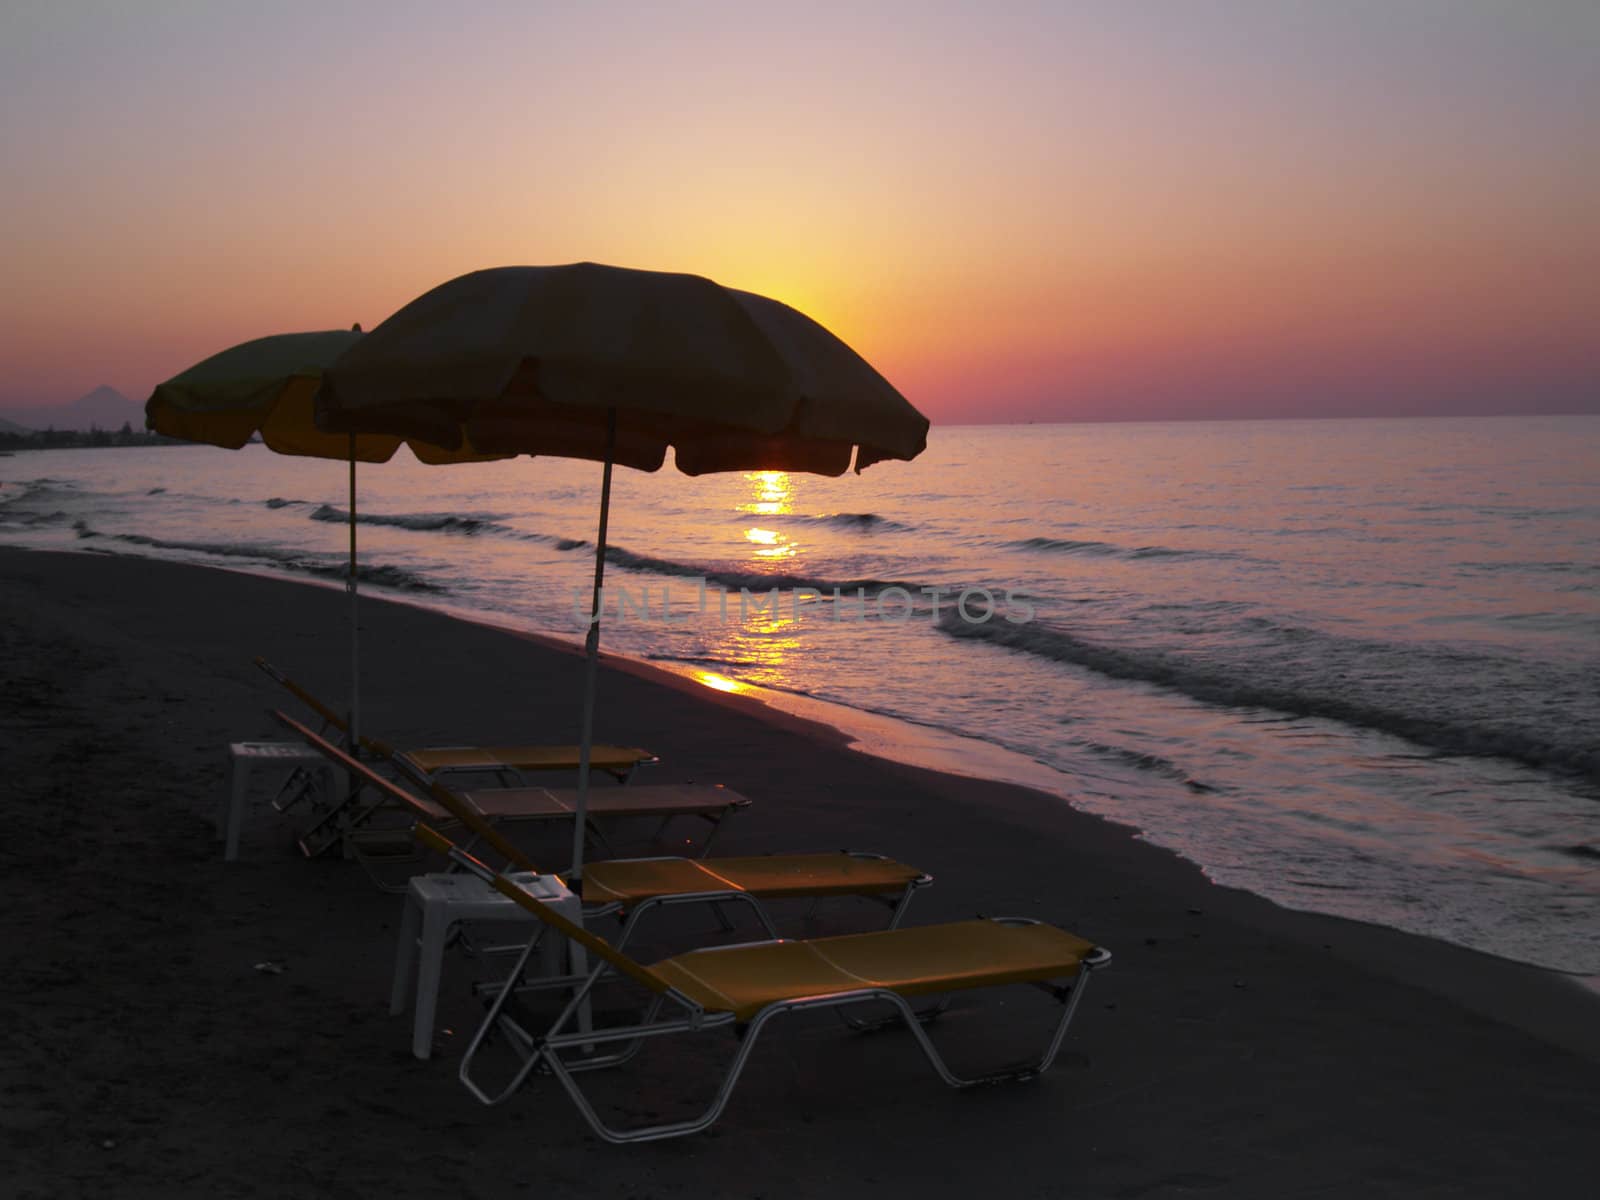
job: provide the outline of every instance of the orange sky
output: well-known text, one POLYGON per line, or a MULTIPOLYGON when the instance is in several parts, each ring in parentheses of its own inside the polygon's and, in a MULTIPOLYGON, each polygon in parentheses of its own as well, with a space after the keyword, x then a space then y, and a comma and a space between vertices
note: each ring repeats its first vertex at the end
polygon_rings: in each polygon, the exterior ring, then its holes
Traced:
POLYGON ((4 154, 0 407, 63 402, 106 382, 141 400, 155 382, 226 345, 269 332, 375 323, 416 294, 461 272, 492 265, 590 260, 698 273, 782 298, 836 329, 936 421, 1400 412, 1600 411, 1600 170, 1592 129, 1600 104, 1600 5, 1432 0, 1305 5, 1245 1, 1165 6, 1048 3, 804 5, 781 17, 762 5, 260 5, 153 2, 139 5, 23 3, 0 14, 0 147, 4 154))

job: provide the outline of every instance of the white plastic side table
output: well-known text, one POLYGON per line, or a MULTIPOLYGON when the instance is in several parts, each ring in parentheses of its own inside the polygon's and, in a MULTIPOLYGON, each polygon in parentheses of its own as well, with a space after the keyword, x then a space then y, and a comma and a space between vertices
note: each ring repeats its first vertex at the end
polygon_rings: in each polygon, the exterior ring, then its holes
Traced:
MULTIPOLYGON (((415 1001, 412 1047, 415 1058, 429 1059, 444 954, 451 930, 462 922, 537 923, 536 917, 474 875, 453 873, 418 875, 410 879, 402 916, 389 1009, 391 1016, 403 1012, 414 981, 415 1001)), ((582 901, 554 876, 517 873, 508 876, 545 903, 575 923, 582 924, 582 901)), ((570 974, 584 976, 586 957, 583 948, 549 932, 540 946, 542 972, 547 976, 566 974, 566 954, 571 954, 570 974)))
POLYGON ((301 742, 243 742, 230 744, 228 748, 231 762, 229 793, 223 799, 218 819, 219 832, 224 842, 224 859, 231 862, 237 858, 239 836, 251 771, 260 766, 286 772, 300 767, 321 771, 327 784, 331 784, 331 769, 328 762, 320 753, 301 742))

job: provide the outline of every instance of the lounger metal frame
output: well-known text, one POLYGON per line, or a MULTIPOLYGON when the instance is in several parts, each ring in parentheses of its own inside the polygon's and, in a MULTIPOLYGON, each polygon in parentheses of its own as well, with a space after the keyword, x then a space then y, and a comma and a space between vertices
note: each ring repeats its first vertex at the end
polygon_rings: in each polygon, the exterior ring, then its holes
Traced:
MULTIPOLYGON (((630 906, 620 899, 585 907, 586 916, 608 916, 620 914, 624 923, 616 945, 625 945, 642 916, 653 908, 693 903, 718 903, 735 900, 746 900, 752 903, 765 930, 776 940, 779 936, 769 915, 757 896, 746 890, 709 889, 701 892, 681 893, 648 897, 630 906)), ((882 903, 890 909, 889 930, 898 927, 911 900, 916 892, 932 884, 933 876, 923 873, 908 882, 895 898, 864 893, 839 893, 882 903)), ((868 851, 844 850, 839 853, 863 860, 888 861, 888 856, 868 851)), ((680 861, 681 855, 628 858, 627 862, 680 861)))
MULTIPOLYGON (((528 773, 511 763, 460 764, 427 772, 411 757, 413 753, 474 748, 463 746, 426 747, 423 751, 399 750, 376 738, 361 735, 358 748, 349 746, 349 727, 343 717, 263 657, 256 656, 255 665, 314 712, 321 721, 320 735, 336 730, 342 735, 351 754, 359 759, 361 752, 394 765, 400 772, 420 782, 424 788, 444 775, 465 774, 492 775, 515 786, 529 786, 528 773)), ((380 800, 363 799, 361 787, 351 787, 343 797, 331 796, 328 804, 297 838, 296 845, 308 857, 316 857, 336 847, 386 805, 380 800)), ((286 813, 300 803, 317 795, 310 773, 297 767, 275 796, 272 807, 286 813)), ((633 760, 626 768, 598 765, 597 769, 625 785, 640 766, 659 764, 659 756, 649 755, 633 760)), ((603 843, 605 838, 591 821, 587 831, 603 843)))
MULTIPOLYGON (((733 929, 719 907, 724 903, 743 903, 749 906, 771 940, 782 940, 761 896, 747 890, 708 890, 699 892, 662 894, 645 898, 630 906, 620 900, 584 906, 585 919, 617 916, 623 923, 614 945, 620 950, 625 947, 645 915, 656 909, 691 904, 709 904, 725 932, 733 929)), ((932 875, 924 872, 908 882, 896 898, 866 893, 838 893, 838 897, 880 902, 890 909, 889 930, 898 928, 914 895, 934 882, 932 875)), ((474 985, 474 992, 485 999, 502 992, 513 979, 516 994, 574 986, 580 977, 553 977, 545 975, 523 979, 514 971, 506 981, 486 981, 474 985)), ((510 944, 478 946, 464 933, 458 939, 469 954, 486 957, 521 951, 524 966, 531 950, 520 941, 510 944)), ((846 850, 841 853, 860 859, 888 860, 888 856, 873 852, 846 850)), ((927 1021, 947 1007, 948 1000, 942 1000, 932 1009, 918 1011, 919 1020, 927 1021)), ((866 1030, 882 1023, 844 1018, 851 1027, 866 1030)), ((676 856, 657 856, 650 858, 628 859, 629 862, 673 861, 676 856)), ((470 854, 471 846, 463 847, 470 854)))
MULTIPOLYGON (((586 916, 600 917, 621 914, 624 924, 619 945, 627 941, 643 915, 657 907, 691 903, 711 904, 725 928, 731 928, 717 906, 725 902, 745 902, 754 908, 765 930, 775 938, 779 935, 758 895, 744 889, 709 889, 690 893, 673 893, 647 897, 631 905, 621 900, 602 902, 585 908, 586 916)), ((469 851, 482 839, 512 867, 537 872, 538 868, 510 842, 506 841, 491 818, 465 796, 402 770, 409 781, 427 790, 438 805, 455 813, 471 836, 466 855, 449 857, 450 869, 457 869, 462 861, 474 862, 469 851)), ((390 803, 409 807, 413 813, 425 812, 409 802, 402 787, 377 775, 374 770, 280 711, 272 710, 271 716, 329 759, 333 766, 348 773, 352 787, 369 787, 381 792, 393 789, 396 794, 390 803)), ((895 900, 865 892, 839 893, 882 902, 891 908, 890 928, 897 928, 915 892, 931 885, 934 877, 923 871, 908 881, 895 900)), ((397 891, 379 879, 358 849, 356 857, 381 889, 397 891)), ((872 852, 847 850, 840 852, 856 858, 887 861, 887 856, 872 852)), ((679 861, 683 856, 655 856, 631 861, 679 861)), ((752 803, 741 797, 729 811, 736 811, 752 803)), ((496 952, 499 947, 478 947, 477 952, 496 952)), ((719 827, 728 818, 726 813, 713 823, 719 827)))
MULTIPOLYGON (((619 1144, 657 1140, 695 1133, 711 1126, 723 1113, 759 1035, 773 1019, 795 1012, 888 1003, 912 1035, 937 1074, 947 1085, 959 1089, 1039 1076, 1053 1064, 1092 973, 1110 964, 1110 952, 1097 947, 1083 958, 1069 982, 1031 982, 1063 1007, 1038 1060, 1002 1067, 971 1078, 954 1073, 923 1026, 927 1014, 916 1011, 907 998, 891 988, 869 986, 849 991, 798 997, 769 1003, 743 1023, 733 1013, 709 1011, 677 989, 670 987, 652 996, 638 1024, 601 1029, 568 1029, 594 988, 611 970, 603 960, 579 982, 575 975, 548 981, 553 985, 578 986, 545 1035, 533 1035, 507 1007, 531 955, 548 930, 542 925, 530 938, 466 1048, 457 1072, 462 1084, 486 1106, 500 1103, 517 1091, 532 1073, 542 1068, 555 1076, 594 1132, 605 1141, 619 1144), (700 1115, 680 1121, 623 1129, 604 1122, 574 1077, 579 1073, 621 1065, 635 1056, 649 1038, 723 1030, 732 1030, 741 1042, 709 1106, 700 1115), (491 1033, 498 1032, 522 1061, 507 1083, 491 1093, 473 1075, 473 1063, 491 1033), (608 1054, 593 1051, 608 1043, 622 1043, 608 1054), (662 1010, 669 1002, 675 1006, 674 1015, 662 1020, 662 1010), (563 1052, 577 1052, 582 1056, 569 1062, 563 1052)), ((460 865, 491 881, 495 874, 469 855, 453 847, 447 854, 460 865)), ((767 940, 706 949, 699 953, 714 953, 773 944, 767 940)), ((1000 924, 1025 926, 1042 924, 1029 918, 990 918, 1000 924)))
MULTIPOLYGON (((269 709, 269 716, 327 756, 348 778, 347 792, 298 837, 297 845, 307 857, 314 857, 342 842, 361 863, 382 890, 395 890, 373 872, 360 850, 358 838, 370 835, 361 828, 380 811, 399 809, 415 812, 415 805, 394 793, 399 785, 378 775, 368 763, 362 762, 317 732, 279 710, 269 709)), ((394 757, 382 743, 375 743, 404 780, 433 797, 433 802, 469 827, 476 839, 490 836, 500 822, 474 802, 470 793, 447 790, 437 779, 420 774, 414 765, 394 757)), ((662 826, 678 815, 704 819, 712 828, 700 846, 702 858, 727 819, 753 802, 728 791, 729 799, 713 812, 693 810, 664 814, 662 826)), ((518 821, 563 820, 573 817, 571 812, 553 812, 546 816, 532 813, 510 819, 518 821)), ((590 812, 585 821, 586 830, 600 837, 594 821, 612 814, 590 812)), ((637 797, 641 793, 631 790, 627 795, 637 797)))

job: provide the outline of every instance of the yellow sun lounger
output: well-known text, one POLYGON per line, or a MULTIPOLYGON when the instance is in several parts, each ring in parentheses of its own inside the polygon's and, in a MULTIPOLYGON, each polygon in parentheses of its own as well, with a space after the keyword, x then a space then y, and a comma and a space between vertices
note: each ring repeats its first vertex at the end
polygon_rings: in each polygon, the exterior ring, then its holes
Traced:
POLYGON ((780 940, 693 950, 646 965, 544 904, 525 889, 457 847, 420 821, 415 836, 491 885, 544 922, 499 990, 458 1069, 464 1085, 488 1105, 505 1099, 541 1064, 556 1076, 596 1135, 615 1143, 662 1139, 707 1129, 721 1115, 760 1032, 775 1017, 800 1010, 888 1003, 910 1030, 941 1079, 956 1088, 1039 1075, 1053 1063, 1092 972, 1109 964, 1111 954, 1079 936, 1040 922, 1010 918, 985 919, 808 940, 780 940), (619 1064, 632 1057, 647 1039, 719 1029, 731 1031, 740 1043, 710 1105, 698 1117, 623 1130, 604 1123, 574 1078, 578 1072, 619 1064), (932 1043, 909 999, 1014 984, 1034 984, 1062 1005, 1062 1011, 1038 1060, 971 1079, 954 1074, 932 1043), (594 954, 599 961, 543 1036, 528 1030, 507 1002, 540 936, 553 928, 594 954), (606 1028, 573 1028, 574 1021, 599 977, 613 970, 648 991, 652 997, 640 1021, 606 1028), (510 1082, 491 1095, 474 1079, 472 1065, 489 1032, 499 1031, 523 1059, 510 1082))
MULTIPOLYGON (((584 899, 586 917, 619 915, 625 922, 618 944, 625 943, 642 916, 653 908, 679 904, 733 901, 750 905, 769 934, 778 936, 761 900, 852 896, 883 900, 891 909, 891 927, 897 926, 914 893, 933 881, 925 872, 876 854, 846 851, 834 853, 690 859, 675 857, 591 861, 584 866, 582 879, 568 882, 584 899)), ((275 710, 273 717, 362 784, 381 793, 391 804, 408 809, 418 820, 459 823, 498 854, 510 869, 538 873, 537 867, 498 830, 496 819, 572 817, 571 798, 534 788, 457 793, 437 782, 428 784, 428 796, 419 796, 381 776, 293 718, 275 710)), ((590 815, 694 815, 720 819, 751 802, 726 789, 704 785, 651 785, 604 791, 590 796, 590 815)))
MULTIPOLYGON (((360 739, 363 749, 379 758, 394 760, 415 773, 430 779, 441 775, 468 772, 492 773, 526 785, 525 773, 556 770, 577 771, 580 765, 580 747, 573 745, 530 745, 452 746, 398 750, 377 739, 364 736, 360 739)), ((623 747, 603 744, 591 746, 591 767, 625 782, 640 765, 659 761, 651 752, 635 747, 623 747)), ((331 728, 348 735, 346 719, 262 657, 253 660, 261 670, 292 693, 322 720, 324 731, 331 728)))
MULTIPOLYGON (((381 809, 399 807, 415 817, 440 822, 458 821, 492 844, 499 853, 519 854, 519 868, 535 870, 511 845, 493 831, 499 822, 561 822, 575 820, 577 789, 528 788, 489 789, 459 793, 409 768, 403 760, 393 760, 426 795, 417 795, 382 776, 289 715, 273 709, 271 716, 349 775, 353 784, 348 795, 332 804, 300 838, 301 850, 310 856, 353 834, 381 809), (357 798, 361 791, 371 791, 371 798, 357 798)), ((659 817, 663 827, 677 816, 698 817, 712 826, 701 848, 705 853, 724 821, 733 813, 749 806, 752 801, 721 785, 667 784, 591 790, 586 809, 590 833, 605 842, 593 823, 600 818, 659 817)))

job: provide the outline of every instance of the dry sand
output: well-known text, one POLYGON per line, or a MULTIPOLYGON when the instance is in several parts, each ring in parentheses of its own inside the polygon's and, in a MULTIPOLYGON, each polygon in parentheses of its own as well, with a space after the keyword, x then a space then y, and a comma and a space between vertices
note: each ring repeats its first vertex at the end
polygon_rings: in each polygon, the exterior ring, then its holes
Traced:
MULTIPOLYGON (((135 559, 0 551, 0 746, 4 753, 3 1158, 0 1193, 10 1197, 809 1196, 1507 1196, 1583 1194, 1592 1186, 1600 1061, 1595 999, 1562 978, 1419 938, 1283 909, 1206 881, 1195 868, 1049 796, 885 763, 848 750, 840 736, 638 666, 602 675, 600 737, 657 749, 656 780, 722 781, 758 801, 718 842, 722 853, 849 846, 887 851, 937 875, 911 920, 1011 913, 1044 917, 1108 946, 1116 961, 1094 981, 1055 1070, 1039 1081, 956 1094, 940 1085, 902 1032, 853 1036, 825 1013, 770 1030, 723 1120, 710 1134, 624 1149, 597 1142, 548 1078, 496 1109, 478 1106, 454 1076, 474 1015, 467 968, 453 962, 442 1001, 440 1051, 427 1063, 409 1056, 409 1020, 385 1012, 399 902, 347 861, 305 861, 289 848, 290 822, 257 803, 237 863, 221 862, 212 822, 230 741, 278 735, 265 709, 293 704, 249 664, 259 652, 333 698, 344 694, 346 600, 338 591, 135 559)), ((400 605, 365 602, 368 728, 403 742, 574 738, 580 662, 570 651, 400 605)), ((1051 1013, 1026 994, 959 1005, 934 1031, 965 1058, 1037 1033, 1051 1013)), ((712 1068, 728 1048, 715 1040, 604 1080, 602 1092, 637 1117, 675 1110, 670 1079, 712 1068)), ((794 929, 861 929, 878 910, 839 905, 794 929)))

